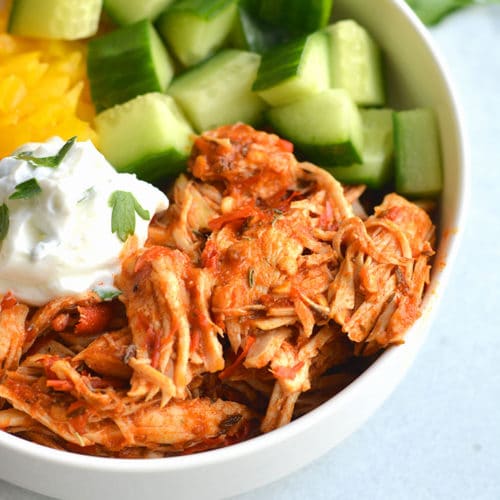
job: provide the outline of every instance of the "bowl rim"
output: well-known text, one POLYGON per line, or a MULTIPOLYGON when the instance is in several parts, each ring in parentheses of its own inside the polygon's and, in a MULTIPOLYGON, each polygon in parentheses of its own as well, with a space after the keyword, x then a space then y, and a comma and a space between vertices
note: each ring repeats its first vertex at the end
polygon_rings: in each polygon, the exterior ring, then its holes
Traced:
MULTIPOLYGON (((54 449, 28 441, 6 432, 0 432, 0 446, 14 452, 57 465, 61 464, 66 467, 82 469, 87 473, 97 470, 101 472, 116 472, 149 473, 188 470, 233 460, 241 456, 261 452, 305 431, 326 417, 349 403, 365 385, 365 380, 370 380, 375 372, 384 371, 386 366, 399 355, 397 346, 388 349, 380 355, 378 359, 344 389, 313 410, 284 426, 273 431, 230 446, 188 455, 149 459, 133 459, 98 457, 54 449)), ((457 97, 457 93, 450 80, 450 72, 433 41, 430 33, 404 0, 390 0, 400 12, 401 16, 408 19, 435 63, 446 91, 456 127, 457 147, 460 161, 457 166, 458 177, 457 207, 452 216, 453 233, 447 242, 444 257, 446 264, 433 272, 432 282, 424 297, 423 314, 406 334, 408 338, 415 334, 426 315, 432 316, 436 313, 437 307, 450 276, 463 236, 469 200, 470 171, 469 152, 464 116, 457 97)), ((421 338, 416 349, 418 351, 426 336, 426 332, 417 332, 421 338)))

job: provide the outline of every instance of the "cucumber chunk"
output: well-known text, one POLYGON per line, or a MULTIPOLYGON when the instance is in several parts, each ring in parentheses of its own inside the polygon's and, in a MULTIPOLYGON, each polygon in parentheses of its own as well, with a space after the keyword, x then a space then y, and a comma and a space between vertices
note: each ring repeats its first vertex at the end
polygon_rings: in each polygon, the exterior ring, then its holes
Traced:
POLYGON ((156 93, 149 93, 135 98, 123 104, 118 105, 99 114, 95 120, 97 130, 99 137, 101 151, 108 160, 118 171, 135 173, 139 178, 152 182, 177 174, 184 169, 192 145, 193 131, 172 98, 164 94, 156 93))
POLYGON ((261 120, 265 106, 260 97, 251 91, 251 87, 256 75, 260 61, 260 56, 254 53, 232 49, 227 49, 198 66, 186 72, 175 79, 167 91, 169 95, 173 96, 195 128, 199 132, 217 127, 221 125, 235 123, 240 121, 257 126, 261 120))
POLYGON ((191 66, 203 60, 220 48, 229 35, 236 14, 237 6, 237 0, 180 0, 172 5, 159 19, 157 24, 159 31, 180 62, 185 66, 191 66))
POLYGON ((325 167, 336 179, 345 184, 365 184, 369 187, 376 189, 382 188, 391 181, 393 174, 393 155, 394 151, 393 130, 393 111, 388 109, 360 110, 363 126, 363 163, 349 166, 325 167))
POLYGON ((138 21, 146 19, 153 21, 171 4, 173 0, 104 0, 104 8, 111 18, 119 25, 125 25, 132 24, 138 21))
POLYGON ((93 35, 97 32, 102 6, 102 0, 43 0, 13 0, 9 18, 7 31, 16 35, 39 38, 73 40, 85 38, 93 35))
POLYGON ((330 43, 330 73, 331 87, 346 89, 357 104, 361 106, 384 106, 385 98, 380 50, 367 31, 353 20, 344 20, 336 23, 326 28, 330 43))
POLYGON ((316 32, 310 35, 270 50, 263 55, 253 90, 259 94, 264 100, 272 106, 281 106, 317 93, 328 88, 330 82, 328 60, 328 47, 326 34, 322 32, 316 32))
POLYGON ((310 33, 326 26, 330 18, 333 2, 332 0, 250 0, 249 7, 257 18, 273 26, 284 29, 292 36, 310 33))
POLYGON ((267 114, 270 122, 273 127, 280 135, 294 143, 299 151, 303 153, 305 158, 320 165, 346 165, 362 162, 363 128, 360 113, 347 92, 342 89, 328 89, 320 93, 284 106, 270 109, 267 114))
POLYGON ((129 100, 138 95, 151 92, 160 92, 165 91, 173 76, 173 66, 169 56, 159 36, 149 21, 146 20, 124 27, 89 42, 88 49, 88 73, 92 98, 97 110, 100 111, 129 100))
POLYGON ((257 20, 253 18, 247 10, 239 5, 230 34, 229 39, 231 46, 239 49, 262 53, 272 46, 276 43, 274 31, 271 32, 264 29, 258 24, 257 20))
POLYGON ((439 195, 442 189, 443 183, 439 131, 433 111, 425 108, 420 108, 413 110, 398 112, 394 114, 395 167, 396 192, 411 197, 430 197, 439 195))

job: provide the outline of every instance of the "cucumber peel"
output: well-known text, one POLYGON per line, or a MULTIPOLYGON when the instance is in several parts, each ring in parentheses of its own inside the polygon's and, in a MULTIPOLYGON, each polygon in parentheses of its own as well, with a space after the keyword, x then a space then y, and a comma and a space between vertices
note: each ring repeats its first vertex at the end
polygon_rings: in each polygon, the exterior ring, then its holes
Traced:
POLYGON ((248 10, 260 21, 268 24, 274 28, 279 28, 287 33, 289 38, 313 32, 326 26, 330 18, 333 4, 333 0, 248 0, 246 3, 248 10))
POLYGON ((123 104, 118 105, 99 114, 95 120, 97 131, 99 135, 101 151, 108 160, 118 171, 134 173, 140 178, 152 182, 160 180, 177 174, 183 170, 191 149, 194 132, 172 98, 164 94, 158 93, 149 93, 135 98, 123 104))
POLYGON ((269 29, 269 27, 263 25, 244 8, 243 6, 239 5, 235 17, 233 26, 230 33, 229 40, 232 47, 243 50, 248 50, 262 54, 285 39, 281 30, 273 29, 269 29))

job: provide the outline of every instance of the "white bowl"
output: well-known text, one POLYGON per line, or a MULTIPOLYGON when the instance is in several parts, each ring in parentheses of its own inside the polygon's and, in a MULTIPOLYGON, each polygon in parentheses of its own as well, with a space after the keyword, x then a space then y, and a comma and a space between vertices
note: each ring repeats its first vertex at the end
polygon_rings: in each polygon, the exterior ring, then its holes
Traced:
POLYGON ((76 500, 104 498, 126 500, 169 498, 177 500, 197 498, 222 498, 249 490, 286 475, 308 463, 336 445, 365 421, 385 399, 403 377, 422 344, 432 316, 436 311, 456 250, 464 218, 466 194, 466 153, 460 119, 455 99, 444 70, 425 29, 402 0, 335 0, 335 16, 352 17, 368 29, 384 49, 387 61, 392 104, 402 107, 426 106, 436 109, 441 129, 445 175, 445 181, 440 228, 440 244, 430 288, 426 295, 423 315, 408 333, 405 344, 388 350, 363 374, 338 395, 307 415, 276 431, 227 448, 189 456, 150 460, 127 460, 90 457, 49 449, 0 432, 0 477, 17 485, 51 496, 76 500))

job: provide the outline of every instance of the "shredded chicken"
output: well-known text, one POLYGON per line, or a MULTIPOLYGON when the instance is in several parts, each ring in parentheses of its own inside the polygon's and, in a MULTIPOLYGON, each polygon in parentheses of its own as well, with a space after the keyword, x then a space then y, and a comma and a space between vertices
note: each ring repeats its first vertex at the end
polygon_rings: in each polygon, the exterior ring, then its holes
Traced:
POLYGON ((204 133, 196 139, 186 173, 173 184, 170 209, 154 218, 145 248, 129 244, 122 257, 122 271, 114 280, 122 295, 111 301, 103 301, 94 293, 59 298, 38 309, 31 309, 8 294, 1 299, 0 316, 0 428, 36 442, 59 449, 102 456, 145 458, 191 453, 228 445, 287 424, 327 399, 351 382, 385 347, 403 342, 406 330, 416 321, 429 276, 435 229, 425 210, 395 194, 388 194, 369 216, 359 199, 365 187, 344 188, 329 173, 309 163, 300 163, 293 154, 293 145, 273 135, 239 124, 204 133))

